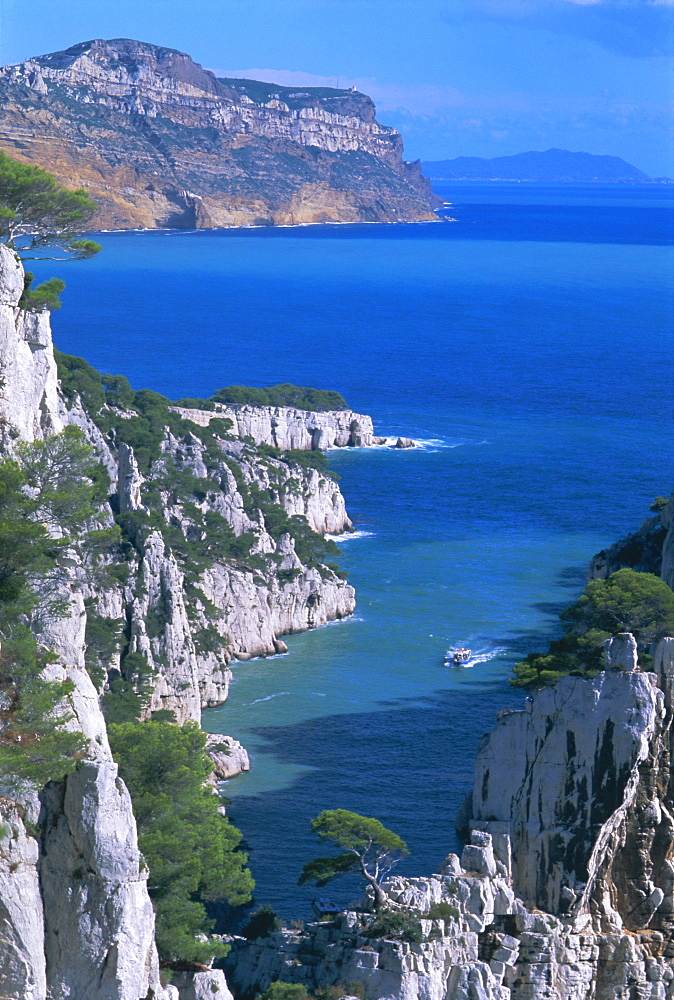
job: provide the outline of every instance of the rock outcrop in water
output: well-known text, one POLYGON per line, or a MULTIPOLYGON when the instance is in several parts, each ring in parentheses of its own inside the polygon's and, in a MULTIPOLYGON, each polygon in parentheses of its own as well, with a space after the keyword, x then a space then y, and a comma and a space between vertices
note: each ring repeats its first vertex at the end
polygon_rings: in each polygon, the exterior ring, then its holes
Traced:
POLYGON ((207 228, 215 226, 298 224, 321 222, 395 222, 435 219, 432 209, 440 204, 418 165, 402 161, 402 139, 394 129, 378 124, 372 100, 362 93, 328 88, 299 89, 244 80, 220 80, 182 52, 127 39, 89 41, 0 70, 0 91, 3 107, 0 146, 12 156, 48 169, 64 184, 85 187, 100 206, 97 228, 207 228))
POLYGON ((470 838, 461 858, 449 854, 439 874, 421 879, 393 878, 386 884, 392 901, 415 911, 413 942, 372 936, 372 915, 348 911, 332 924, 311 924, 303 931, 280 931, 252 944, 236 938, 229 962, 231 980, 245 997, 277 978, 315 986, 358 981, 369 1000, 660 1000, 674 996, 674 806, 670 774, 674 669, 674 638, 659 642, 653 673, 619 668, 633 644, 628 634, 607 648, 607 670, 592 680, 568 677, 528 699, 524 710, 505 713, 478 751, 470 808, 466 818, 470 838))

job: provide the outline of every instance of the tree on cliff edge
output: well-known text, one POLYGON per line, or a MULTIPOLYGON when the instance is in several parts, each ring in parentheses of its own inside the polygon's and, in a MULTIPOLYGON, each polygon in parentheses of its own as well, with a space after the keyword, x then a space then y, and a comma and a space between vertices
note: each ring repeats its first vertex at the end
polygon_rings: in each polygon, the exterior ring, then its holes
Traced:
POLYGON ((89 198, 83 189, 68 190, 60 186, 53 176, 41 168, 19 163, 0 151, 0 240, 13 250, 23 259, 42 259, 63 260, 89 258, 100 251, 100 245, 92 240, 79 238, 97 210, 97 204, 89 198), (59 256, 50 255, 49 250, 58 252, 59 256))
POLYGON ((606 579, 592 580, 578 599, 559 614, 565 634, 550 642, 547 653, 531 653, 514 667, 513 686, 533 689, 552 684, 567 674, 593 677, 604 668, 604 642, 618 633, 631 632, 637 641, 642 666, 647 663, 648 652, 661 637, 674 635, 674 592, 665 582, 655 575, 622 568, 606 579))
POLYGON ((360 873, 373 889, 375 909, 379 910, 387 904, 389 898, 380 883, 391 870, 409 851, 404 841, 396 834, 385 827, 377 820, 342 809, 322 811, 311 823, 312 832, 316 833, 320 842, 331 841, 337 846, 344 849, 344 853, 334 857, 319 857, 305 865, 299 880, 300 885, 313 882, 321 887, 338 876, 353 872, 360 873))

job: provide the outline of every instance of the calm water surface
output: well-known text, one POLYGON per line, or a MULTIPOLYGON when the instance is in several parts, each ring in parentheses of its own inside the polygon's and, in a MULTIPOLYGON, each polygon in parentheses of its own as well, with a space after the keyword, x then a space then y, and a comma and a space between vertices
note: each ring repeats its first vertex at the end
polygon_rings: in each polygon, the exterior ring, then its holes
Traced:
MULTIPOLYGON (((237 665, 229 702, 203 714, 206 729, 233 734, 252 750, 253 771, 227 784, 231 815, 245 833, 258 886, 256 902, 271 902, 286 916, 305 915, 315 891, 294 886, 301 867, 315 853, 308 822, 322 808, 343 807, 376 816, 403 836, 413 851, 404 871, 429 874, 457 843, 452 824, 457 807, 470 786, 473 754, 499 708, 523 701, 507 684, 513 662, 547 642, 559 607, 579 594, 590 555, 641 522, 654 495, 671 490, 673 194, 666 188, 460 184, 441 189, 454 222, 401 226, 320 226, 295 229, 104 234, 101 257, 68 270, 64 309, 53 317, 57 347, 172 397, 208 395, 223 385, 291 382, 341 390, 353 408, 373 415, 377 433, 410 435, 425 442, 420 450, 331 452, 358 533, 342 543, 342 562, 358 592, 355 617, 289 640, 289 655, 237 665), (461 643, 479 653, 468 670, 444 666, 445 651, 461 643)), ((353 898, 356 886, 336 883, 331 895, 341 903, 353 898)), ((39 279, 52 275, 53 265, 40 265, 39 279)))

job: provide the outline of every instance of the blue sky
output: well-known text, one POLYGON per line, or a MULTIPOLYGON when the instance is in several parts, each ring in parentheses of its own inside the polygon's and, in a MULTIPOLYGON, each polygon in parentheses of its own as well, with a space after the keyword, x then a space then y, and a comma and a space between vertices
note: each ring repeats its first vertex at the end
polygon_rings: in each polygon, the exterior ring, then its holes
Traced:
POLYGON ((376 99, 379 120, 402 130, 407 158, 441 159, 462 155, 494 156, 553 146, 621 156, 653 175, 674 175, 672 100, 674 96, 674 0, 188 0, 34 0, 30 2, 30 17, 26 17, 26 0, 0 0, 0 63, 15 62, 91 38, 131 37, 184 50, 209 69, 292 84, 356 85, 376 99))

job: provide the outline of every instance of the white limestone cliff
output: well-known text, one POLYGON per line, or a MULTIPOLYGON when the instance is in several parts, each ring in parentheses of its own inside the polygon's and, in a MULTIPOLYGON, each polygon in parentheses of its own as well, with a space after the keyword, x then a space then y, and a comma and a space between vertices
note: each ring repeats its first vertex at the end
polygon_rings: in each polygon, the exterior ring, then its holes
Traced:
MULTIPOLYGON (((184 573, 159 529, 145 533, 127 559, 128 580, 106 576, 107 565, 74 548, 61 549, 55 569, 56 591, 65 611, 62 616, 35 616, 40 641, 57 655, 44 672, 48 679, 73 683, 61 710, 69 715, 68 728, 83 733, 88 741, 86 757, 72 774, 37 793, 6 783, 0 789, 0 997, 5 1000, 193 1000, 206 996, 232 1000, 222 972, 180 973, 174 986, 161 987, 154 937, 154 916, 146 885, 147 874, 139 850, 130 798, 111 756, 99 694, 87 671, 87 623, 93 614, 124 625, 126 651, 143 653, 154 672, 154 688, 147 713, 159 708, 173 709, 179 721, 200 719, 201 706, 220 703, 227 697, 231 658, 285 651, 280 634, 307 628, 352 613, 353 589, 331 571, 304 566, 297 557, 291 535, 282 535, 277 544, 266 530, 263 514, 246 506, 225 458, 203 508, 221 513, 236 535, 253 531, 258 552, 274 555, 267 573, 235 562, 217 561, 203 574, 201 597, 188 599, 184 573), (199 638, 206 627, 221 631, 221 647, 211 648, 199 638)), ((79 401, 60 394, 47 313, 28 313, 17 307, 23 288, 23 271, 12 253, 0 245, 0 454, 11 454, 15 442, 44 438, 70 424, 80 428, 117 485, 121 513, 144 512, 143 479, 131 448, 108 441, 79 401)), ((242 479, 268 491, 291 515, 303 515, 315 530, 339 532, 351 527, 336 482, 314 469, 304 470, 270 460, 257 467, 250 445, 230 440, 232 460, 239 459, 242 479)), ((188 434, 178 440, 166 431, 166 459, 202 478, 207 474, 200 440, 188 434)), ((229 773, 250 766, 244 748, 229 739, 229 773)), ((112 527, 112 510, 103 506, 93 527, 112 527)), ((181 512, 167 503, 165 516, 181 525, 181 512)), ((120 669, 119 649, 104 667, 120 669)))
POLYGON ((206 750, 213 764, 214 776, 219 780, 226 780, 250 769, 250 761, 248 753, 238 741, 229 736, 218 734, 207 735, 206 750))
POLYGON ((72 681, 74 687, 63 708, 73 715, 69 727, 80 731, 90 740, 85 760, 61 782, 50 782, 38 795, 29 789, 5 787, 0 803, 0 996, 5 1000, 73 1000, 80 997, 90 1000, 138 1000, 142 997, 172 1000, 160 985, 157 953, 154 942, 154 915, 146 884, 147 876, 137 844, 136 827, 129 794, 113 763, 97 693, 85 669, 85 613, 81 595, 73 582, 62 585, 61 596, 69 608, 64 616, 47 621, 40 638, 59 658, 47 668, 48 679, 72 681))
POLYGON ((610 668, 595 678, 566 677, 528 699, 525 710, 503 713, 477 753, 468 840, 461 857, 448 855, 437 874, 426 878, 391 878, 385 885, 393 904, 412 908, 419 942, 373 937, 368 914, 348 911, 332 923, 280 931, 252 942, 235 937, 227 968, 230 982, 243 993, 263 989, 276 978, 305 984, 309 988, 358 981, 368 1000, 670 1000, 674 995, 674 822, 669 766, 674 738, 671 727, 674 704, 674 638, 665 638, 656 646, 653 673, 624 669, 619 663, 632 663, 632 637, 624 633, 607 650, 610 668))
POLYGON ((58 412, 58 402, 56 368, 54 363, 48 312, 31 313, 17 308, 24 286, 24 270, 17 258, 4 244, 0 244, 0 445, 6 452, 17 438, 30 441, 63 428, 58 412))
POLYGON ((336 447, 369 447, 381 443, 383 439, 375 437, 371 417, 355 413, 349 409, 323 412, 302 410, 291 407, 262 407, 243 405, 234 407, 221 404, 213 411, 172 407, 183 416, 205 427, 214 418, 226 418, 232 422, 232 433, 239 438, 251 437, 256 444, 266 444, 285 450, 295 449, 300 450, 325 449, 336 447))

